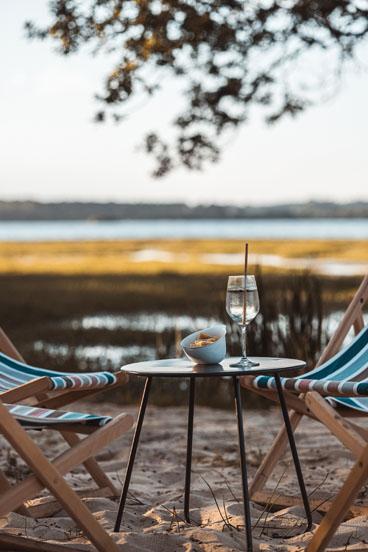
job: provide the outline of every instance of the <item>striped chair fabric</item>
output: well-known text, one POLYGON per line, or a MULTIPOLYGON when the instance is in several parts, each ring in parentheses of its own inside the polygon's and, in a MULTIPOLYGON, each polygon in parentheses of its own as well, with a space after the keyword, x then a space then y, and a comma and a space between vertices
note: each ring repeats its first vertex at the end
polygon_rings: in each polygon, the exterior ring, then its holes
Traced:
POLYGON ((49 370, 31 366, 13 359, 0 352, 0 392, 6 391, 41 377, 49 377, 52 385, 52 390, 61 390, 69 388, 78 388, 83 389, 104 387, 115 384, 118 378, 112 373, 106 371, 102 372, 82 373, 83 374, 61 372, 49 370))
MULTIPOLYGON (((283 388, 288 391, 298 393, 305 393, 309 391, 316 391, 323 395, 335 406, 342 405, 364 412, 368 412, 368 325, 352 340, 349 345, 323 364, 307 373, 294 378, 281 378, 283 388)), ((276 389, 275 377, 267 376, 255 376, 252 381, 252 385, 259 389, 276 389)))
POLYGON ((102 426, 111 421, 112 418, 108 416, 102 416, 76 412, 68 412, 29 406, 25 405, 6 405, 9 412, 25 427, 29 429, 41 429, 44 427, 56 427, 61 424, 79 424, 97 426, 102 426))

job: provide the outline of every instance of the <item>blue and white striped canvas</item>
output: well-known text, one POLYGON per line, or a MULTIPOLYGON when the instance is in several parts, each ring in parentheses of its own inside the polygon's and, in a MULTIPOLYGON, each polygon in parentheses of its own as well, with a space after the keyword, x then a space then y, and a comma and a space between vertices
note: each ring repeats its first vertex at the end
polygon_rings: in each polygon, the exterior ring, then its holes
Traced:
POLYGON ((75 373, 68 373, 49 370, 32 366, 13 359, 3 353, 0 352, 0 392, 9 390, 26 383, 41 377, 50 377, 51 390, 60 390, 70 388, 86 389, 101 388, 117 383, 117 378, 113 373, 104 371, 105 372, 75 373))
POLYGON ((82 424, 96 426, 102 426, 111 421, 112 417, 76 412, 67 412, 59 410, 48 409, 15 404, 17 405, 6 405, 8 410, 23 426, 39 428, 50 426, 56 426, 62 424, 82 424))
MULTIPOLYGON (((285 390, 296 393, 306 393, 310 391, 316 391, 325 396, 329 402, 335 405, 341 405, 368 413, 368 325, 355 337, 350 344, 323 364, 307 373, 294 378, 281 378, 282 385, 285 390)), ((260 389, 276 389, 276 383, 273 376, 256 376, 250 381, 254 387, 260 389)))

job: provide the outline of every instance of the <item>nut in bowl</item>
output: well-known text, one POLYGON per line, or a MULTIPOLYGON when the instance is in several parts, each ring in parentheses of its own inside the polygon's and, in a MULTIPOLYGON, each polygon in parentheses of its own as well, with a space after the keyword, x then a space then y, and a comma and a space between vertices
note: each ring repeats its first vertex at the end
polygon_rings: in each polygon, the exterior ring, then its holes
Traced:
POLYGON ((184 338, 181 342, 182 349, 187 357, 196 364, 216 364, 221 362, 226 356, 226 341, 225 337, 226 333, 226 325, 218 324, 193 333, 184 338))

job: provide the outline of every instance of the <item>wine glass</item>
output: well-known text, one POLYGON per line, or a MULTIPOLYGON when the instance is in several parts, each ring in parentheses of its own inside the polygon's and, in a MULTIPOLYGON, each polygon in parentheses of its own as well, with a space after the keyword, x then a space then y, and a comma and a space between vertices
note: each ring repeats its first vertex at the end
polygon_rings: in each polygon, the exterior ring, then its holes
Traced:
POLYGON ((248 324, 255 318, 259 311, 259 299, 256 281, 254 275, 246 275, 246 286, 244 285, 245 281, 244 275, 238 275, 236 276, 229 276, 228 280, 226 300, 226 310, 231 319, 240 326, 241 332, 242 358, 236 363, 231 365, 232 367, 249 368, 260 365, 247 358, 246 349, 246 332, 248 324))

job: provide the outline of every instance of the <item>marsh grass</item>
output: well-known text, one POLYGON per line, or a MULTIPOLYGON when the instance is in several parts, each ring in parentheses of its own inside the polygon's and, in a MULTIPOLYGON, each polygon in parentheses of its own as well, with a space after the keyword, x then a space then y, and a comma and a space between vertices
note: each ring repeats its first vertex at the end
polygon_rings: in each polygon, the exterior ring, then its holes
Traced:
MULTIPOLYGON (((223 274, 241 268, 224 264, 208 264, 203 261, 203 256, 209 254, 237 254, 243 250, 243 240, 178 240, 169 240, 71 241, 55 242, 0 242, 0 273, 39 274, 81 274, 85 275, 122 274, 159 274, 162 270, 183 274, 223 274), (173 256, 164 262, 155 260, 137 261, 131 256, 143 250, 160 251, 173 256)), ((361 240, 251 240, 251 254, 277 255, 286 258, 328 259, 338 261, 366 262, 367 241, 361 240)), ((279 272, 285 273, 285 269, 279 268, 279 272)), ((275 273, 275 268, 266 271, 275 273)))

